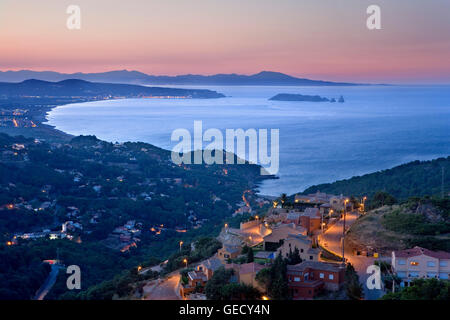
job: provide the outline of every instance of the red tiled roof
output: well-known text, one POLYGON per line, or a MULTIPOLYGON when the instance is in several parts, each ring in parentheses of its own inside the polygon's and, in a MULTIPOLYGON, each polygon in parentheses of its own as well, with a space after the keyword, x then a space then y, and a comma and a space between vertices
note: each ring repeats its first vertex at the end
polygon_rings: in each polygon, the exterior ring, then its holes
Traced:
POLYGON ((395 256, 398 257, 405 258, 417 256, 424 255, 432 257, 439 259, 450 259, 450 254, 449 252, 441 251, 434 251, 424 248, 416 246, 415 248, 409 249, 394 251, 395 256))

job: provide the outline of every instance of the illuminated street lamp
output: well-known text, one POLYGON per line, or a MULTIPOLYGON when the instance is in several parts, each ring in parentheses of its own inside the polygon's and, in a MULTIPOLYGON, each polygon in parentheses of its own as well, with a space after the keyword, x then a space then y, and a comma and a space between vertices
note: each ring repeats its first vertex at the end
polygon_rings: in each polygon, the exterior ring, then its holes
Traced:
POLYGON ((139 273, 142 269, 142 266, 138 266, 137 270, 139 273))
POLYGON ((180 241, 179 243, 179 247, 180 253, 182 248, 183 242, 184 241, 180 241))
POLYGON ((262 300, 269 300, 269 297, 266 296, 262 296, 262 300))
POLYGON ((185 258, 183 261, 185 264, 186 269, 188 265, 188 260, 185 258))

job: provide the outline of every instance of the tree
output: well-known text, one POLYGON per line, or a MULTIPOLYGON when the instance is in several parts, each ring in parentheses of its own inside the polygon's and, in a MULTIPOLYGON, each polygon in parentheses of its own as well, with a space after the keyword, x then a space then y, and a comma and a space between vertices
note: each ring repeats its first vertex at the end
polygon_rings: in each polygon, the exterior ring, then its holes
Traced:
POLYGON ((248 249, 247 256, 247 263, 255 262, 254 261, 254 256, 253 249, 251 247, 248 249))
POLYGON ((288 265, 294 265, 298 264, 302 262, 302 260, 300 256, 299 250, 296 246, 293 252, 290 248, 290 251, 288 257, 288 265))
POLYGON ((288 287, 287 282, 286 276, 287 266, 287 259, 283 259, 280 252, 273 263, 271 267, 263 269, 256 275, 256 280, 264 287, 265 287, 268 294, 272 299, 277 300, 284 300, 289 299, 288 287))
POLYGON ((345 275, 345 287, 346 293, 348 298, 352 300, 360 300, 363 296, 363 289, 359 281, 359 278, 353 266, 349 263, 348 263, 346 268, 345 275))
POLYGON ((370 201, 369 209, 375 209, 381 207, 385 205, 392 205, 397 203, 397 201, 393 196, 386 192, 382 191, 377 191, 370 201))
POLYGON ((227 270, 223 267, 221 267, 214 273, 212 277, 207 283, 205 287, 205 291, 206 295, 209 300, 221 300, 223 294, 222 290, 225 285, 229 283, 230 279, 234 275, 234 270, 231 269, 227 270))
POLYGON ((257 289, 249 285, 236 283, 230 283, 231 278, 235 272, 232 270, 227 270, 222 267, 215 272, 212 278, 208 281, 206 285, 205 290, 206 295, 209 300, 255 300, 260 298, 261 294, 257 289))
POLYGON ((439 279, 415 279, 411 284, 411 286, 402 289, 401 291, 384 295, 381 299, 386 300, 450 300, 450 283, 447 281, 437 280, 439 279))

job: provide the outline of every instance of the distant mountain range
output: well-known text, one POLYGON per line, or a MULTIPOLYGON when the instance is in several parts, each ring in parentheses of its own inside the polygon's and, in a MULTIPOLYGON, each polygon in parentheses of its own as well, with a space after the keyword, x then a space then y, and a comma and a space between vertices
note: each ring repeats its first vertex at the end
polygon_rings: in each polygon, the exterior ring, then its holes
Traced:
POLYGON ((224 97, 224 95, 211 90, 198 89, 184 89, 157 87, 150 87, 130 84, 104 83, 90 82, 77 79, 70 79, 57 82, 52 82, 33 79, 17 83, 5 82, 0 82, 0 97, 24 97, 28 96, 51 97, 99 97, 103 98, 114 97, 120 97, 133 98, 170 96, 180 98, 199 98, 203 99, 224 97))
POLYGON ((149 85, 243 85, 290 86, 354 86, 359 84, 351 83, 335 82, 298 78, 277 72, 264 71, 253 75, 225 74, 207 75, 195 75, 191 74, 174 76, 155 76, 136 71, 121 70, 99 73, 76 73, 68 74, 49 71, 38 71, 22 70, 20 71, 0 71, 0 82, 19 82, 30 79, 35 79, 49 81, 60 81, 70 79, 77 79, 95 82, 120 83, 125 83, 149 85))

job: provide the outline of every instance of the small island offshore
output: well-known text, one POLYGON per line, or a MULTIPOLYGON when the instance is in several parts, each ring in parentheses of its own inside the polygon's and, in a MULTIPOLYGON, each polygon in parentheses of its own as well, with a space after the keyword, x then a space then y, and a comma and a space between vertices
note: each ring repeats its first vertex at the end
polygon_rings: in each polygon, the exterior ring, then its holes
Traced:
POLYGON ((337 100, 334 98, 329 99, 329 98, 318 96, 320 95, 310 95, 294 94, 280 93, 282 94, 278 94, 268 100, 277 101, 288 101, 309 102, 330 102, 334 103, 335 102, 344 103, 345 101, 343 96, 341 95, 337 100))

